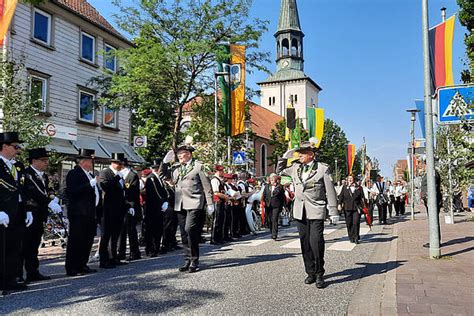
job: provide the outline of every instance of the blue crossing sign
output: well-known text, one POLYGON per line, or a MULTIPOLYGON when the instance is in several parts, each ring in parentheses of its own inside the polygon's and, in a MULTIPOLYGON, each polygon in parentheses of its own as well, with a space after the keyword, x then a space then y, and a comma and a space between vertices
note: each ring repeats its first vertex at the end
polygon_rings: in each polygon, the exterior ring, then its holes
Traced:
POLYGON ((235 151, 237 152, 233 152, 233 164, 236 165, 244 165, 246 161, 246 153, 242 151, 235 151))
POLYGON ((438 119, 440 124, 454 124, 461 123, 462 120, 466 120, 470 121, 474 120, 474 85, 459 86, 438 89, 438 119))

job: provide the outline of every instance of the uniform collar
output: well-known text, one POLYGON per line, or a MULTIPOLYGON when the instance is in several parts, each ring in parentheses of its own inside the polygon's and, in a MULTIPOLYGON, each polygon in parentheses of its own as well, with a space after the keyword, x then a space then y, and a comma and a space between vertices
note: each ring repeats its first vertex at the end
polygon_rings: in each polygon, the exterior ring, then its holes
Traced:
POLYGON ((40 171, 35 168, 31 165, 30 167, 31 167, 40 178, 43 178, 44 172, 45 171, 40 171))

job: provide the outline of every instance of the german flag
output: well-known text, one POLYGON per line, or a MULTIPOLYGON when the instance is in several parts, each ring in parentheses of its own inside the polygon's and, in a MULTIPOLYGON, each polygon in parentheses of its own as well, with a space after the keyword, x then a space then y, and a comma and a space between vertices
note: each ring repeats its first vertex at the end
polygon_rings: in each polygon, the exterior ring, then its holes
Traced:
POLYGON ((356 153, 356 149, 354 144, 348 144, 347 147, 346 157, 347 163, 347 170, 349 176, 352 172, 354 162, 356 153))
POLYGON ((4 39, 8 31, 11 21, 13 17, 18 0, 0 0, 0 45, 3 45, 4 39))
POLYGON ((454 84, 452 65, 452 48, 454 32, 455 14, 445 21, 429 30, 430 57, 432 82, 434 89, 444 86, 449 86, 454 84))

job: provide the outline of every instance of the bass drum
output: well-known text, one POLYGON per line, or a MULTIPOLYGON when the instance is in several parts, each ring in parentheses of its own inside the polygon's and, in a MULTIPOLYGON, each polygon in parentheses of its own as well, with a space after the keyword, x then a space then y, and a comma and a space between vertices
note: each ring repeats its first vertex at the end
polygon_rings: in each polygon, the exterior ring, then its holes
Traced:
MULTIPOLYGON (((251 232, 255 235, 261 228, 262 227, 261 218, 253 209, 253 205, 255 201, 260 201, 262 197, 265 186, 263 185, 262 184, 262 188, 258 191, 251 195, 247 200, 246 210, 245 210, 247 222, 251 232)), ((260 208, 260 202, 259 204, 258 208, 259 206, 260 208)))

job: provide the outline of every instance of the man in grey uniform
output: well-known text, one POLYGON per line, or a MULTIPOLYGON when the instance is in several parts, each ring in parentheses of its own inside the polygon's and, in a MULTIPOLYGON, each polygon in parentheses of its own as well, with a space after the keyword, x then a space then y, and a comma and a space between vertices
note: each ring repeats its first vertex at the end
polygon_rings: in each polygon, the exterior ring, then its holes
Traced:
POLYGON ((183 241, 183 245, 185 245, 185 262, 183 266, 178 269, 182 272, 187 271, 191 273, 199 271, 199 243, 204 222, 203 217, 205 216, 204 209, 207 203, 207 213, 212 214, 214 210, 212 195, 211 185, 201 163, 193 159, 192 153, 195 149, 189 145, 183 145, 177 148, 176 152, 179 162, 179 166, 172 172, 172 178, 175 185, 175 200, 174 209, 178 214, 180 226, 184 225, 186 234, 187 243, 183 241))
POLYGON ((293 215, 296 220, 300 238, 303 258, 306 272, 308 275, 305 280, 305 284, 309 284, 316 283, 316 288, 322 288, 325 286, 324 277, 324 257, 325 243, 323 233, 327 208, 332 221, 338 216, 336 194, 329 167, 327 164, 315 161, 315 140, 307 142, 303 142, 300 148, 296 149, 299 161, 287 167, 287 159, 291 158, 295 150, 291 150, 284 154, 283 158, 279 160, 277 167, 277 173, 291 177, 295 188, 295 195, 293 215))

